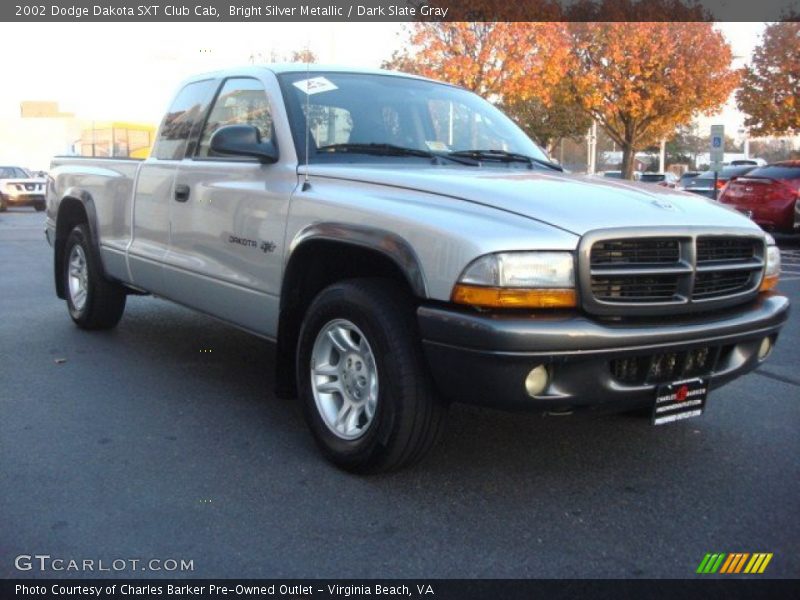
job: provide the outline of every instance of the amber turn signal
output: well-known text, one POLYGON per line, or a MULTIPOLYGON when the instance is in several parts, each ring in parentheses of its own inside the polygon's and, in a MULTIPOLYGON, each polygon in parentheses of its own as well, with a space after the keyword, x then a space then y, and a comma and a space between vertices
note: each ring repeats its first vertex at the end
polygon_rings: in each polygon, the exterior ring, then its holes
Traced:
POLYGON ((481 307, 504 308, 570 308, 578 305, 575 290, 571 289, 531 289, 488 287, 457 284, 453 290, 452 301, 458 303, 481 307))
POLYGON ((770 276, 765 276, 762 281, 759 290, 760 292, 768 291, 774 289, 777 285, 779 281, 779 275, 774 275, 770 276))

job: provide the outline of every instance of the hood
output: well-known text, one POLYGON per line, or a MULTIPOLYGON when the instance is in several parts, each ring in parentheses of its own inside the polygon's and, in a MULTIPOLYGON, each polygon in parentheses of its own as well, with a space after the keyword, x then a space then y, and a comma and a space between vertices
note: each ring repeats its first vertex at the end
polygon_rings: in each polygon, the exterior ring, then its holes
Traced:
POLYGON ((420 191, 488 206, 543 222, 578 235, 594 229, 633 226, 671 226, 748 227, 758 230, 757 226, 745 216, 699 196, 660 186, 581 175, 573 175, 540 170, 489 168, 468 168, 407 165, 387 167, 338 164, 334 165, 311 165, 309 175, 335 178, 420 191))
POLYGON ((41 185, 45 185, 46 183, 45 179, 35 178, 8 178, 4 179, 0 179, 0 185, 12 185, 16 184, 23 185, 28 184, 41 185))

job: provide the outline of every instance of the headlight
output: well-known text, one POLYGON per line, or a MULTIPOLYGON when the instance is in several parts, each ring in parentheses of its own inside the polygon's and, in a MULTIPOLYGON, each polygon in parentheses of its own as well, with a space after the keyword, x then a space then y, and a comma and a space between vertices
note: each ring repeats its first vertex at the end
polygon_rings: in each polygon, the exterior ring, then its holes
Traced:
POLYGON ((574 260, 572 252, 510 252, 485 255, 475 260, 466 267, 453 290, 452 297, 453 302, 484 307, 525 308, 576 307, 574 260))
POLYGON ((760 291, 767 291, 775 288, 778 283, 781 269, 781 259, 780 250, 775 243, 774 239, 771 235, 767 234, 766 262, 763 279, 760 287, 760 291))

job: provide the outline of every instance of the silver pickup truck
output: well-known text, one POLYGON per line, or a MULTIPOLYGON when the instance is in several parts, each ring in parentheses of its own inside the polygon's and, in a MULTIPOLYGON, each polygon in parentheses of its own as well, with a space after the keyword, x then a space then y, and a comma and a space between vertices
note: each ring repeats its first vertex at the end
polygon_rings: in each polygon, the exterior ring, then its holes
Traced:
POLYGON ((655 425, 700 415, 709 391, 757 367, 770 354, 790 306, 774 289, 780 273, 780 254, 772 239, 744 216, 699 197, 656 186, 567 174, 488 101, 457 87, 398 73, 296 65, 245 68, 197 76, 181 86, 162 122, 151 157, 146 160, 55 158, 48 181, 46 237, 54 249, 55 286, 76 325, 88 329, 112 328, 121 318, 128 293, 151 293, 202 312, 277 343, 277 395, 300 398, 309 427, 324 454, 338 466, 360 473, 398 468, 420 459, 438 439, 450 401, 554 414, 582 411, 646 411, 655 425))

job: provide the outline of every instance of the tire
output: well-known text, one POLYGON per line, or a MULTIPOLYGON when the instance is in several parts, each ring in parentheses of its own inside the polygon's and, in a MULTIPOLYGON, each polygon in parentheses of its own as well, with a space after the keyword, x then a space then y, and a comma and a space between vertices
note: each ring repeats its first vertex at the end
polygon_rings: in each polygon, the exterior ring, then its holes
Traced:
POLYGON ((66 300, 71 319, 81 328, 90 330, 109 329, 117 325, 124 311, 126 300, 126 293, 124 287, 105 279, 99 259, 92 247, 87 225, 83 224, 75 227, 68 236, 63 254, 62 272, 66 300))
POLYGON ((439 438, 445 422, 447 404, 436 394, 424 359, 417 329, 412 298, 400 285, 389 279, 354 279, 333 284, 319 293, 308 309, 301 328, 297 356, 298 388, 305 418, 315 440, 325 456, 339 468, 358 473, 371 473, 395 470, 412 464, 423 458, 439 438), (348 417, 341 423, 334 418, 337 412, 348 417), (338 390, 329 393, 320 391, 338 386, 338 390), (349 410, 342 412, 346 402, 351 405, 349 410), (312 374, 312 367, 317 367, 317 374, 312 374), (359 365, 363 358, 363 372, 359 365))
POLYGON ((0 212, 6 212, 7 208, 7 202, 4 196, 0 195, 0 212))
POLYGON ((36 212, 40 212, 44 211, 46 207, 46 203, 37 203, 33 205, 36 212))

